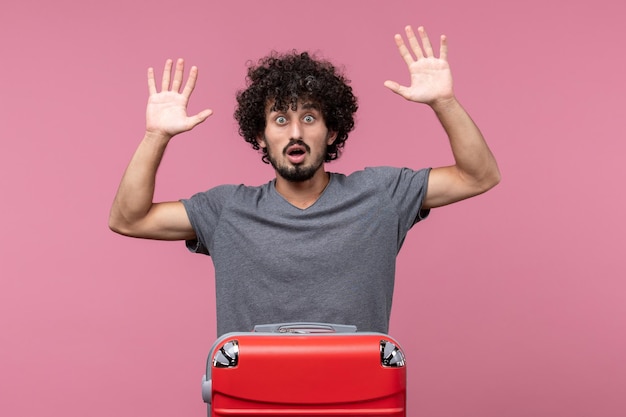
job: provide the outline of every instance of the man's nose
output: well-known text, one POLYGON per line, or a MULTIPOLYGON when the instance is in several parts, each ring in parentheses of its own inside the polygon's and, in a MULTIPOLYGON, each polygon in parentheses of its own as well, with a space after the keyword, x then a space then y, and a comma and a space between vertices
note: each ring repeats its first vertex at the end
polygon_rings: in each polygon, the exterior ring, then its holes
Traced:
POLYGON ((301 124, 299 120, 294 120, 290 125, 290 135, 292 139, 302 139, 302 128, 301 124))

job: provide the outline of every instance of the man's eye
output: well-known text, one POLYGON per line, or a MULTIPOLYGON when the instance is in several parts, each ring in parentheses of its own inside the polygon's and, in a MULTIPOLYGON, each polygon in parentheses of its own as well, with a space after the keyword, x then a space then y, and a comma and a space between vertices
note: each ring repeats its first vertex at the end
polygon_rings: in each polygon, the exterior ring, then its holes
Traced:
POLYGON ((307 123, 311 123, 315 121, 315 118, 313 116, 309 115, 308 115, 304 117, 304 121, 307 123))
POLYGON ((288 121, 287 120, 284 116, 280 116, 275 119, 275 120, 277 124, 284 124, 288 121))

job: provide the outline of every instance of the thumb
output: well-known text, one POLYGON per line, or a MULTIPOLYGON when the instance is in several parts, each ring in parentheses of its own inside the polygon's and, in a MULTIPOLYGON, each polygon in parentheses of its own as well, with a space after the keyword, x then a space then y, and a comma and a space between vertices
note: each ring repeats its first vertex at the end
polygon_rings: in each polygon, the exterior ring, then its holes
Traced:
POLYGON ((388 80, 384 82, 384 86, 393 92, 397 94, 401 94, 400 92, 402 88, 398 82, 388 80))
POLYGON ((205 121, 208 117, 212 115, 213 111, 210 109, 206 109, 202 111, 193 116, 190 117, 190 121, 193 128, 194 127, 199 124, 205 121))

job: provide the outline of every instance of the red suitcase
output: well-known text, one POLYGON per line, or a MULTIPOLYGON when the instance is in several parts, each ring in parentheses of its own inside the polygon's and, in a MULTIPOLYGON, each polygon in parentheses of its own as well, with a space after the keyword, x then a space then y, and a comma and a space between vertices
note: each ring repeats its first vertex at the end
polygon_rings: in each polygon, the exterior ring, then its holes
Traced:
POLYGON ((312 323, 257 326, 251 333, 229 333, 219 338, 212 347, 207 360, 207 371, 202 384, 203 400, 208 403, 208 417, 239 416, 369 416, 375 417, 392 416, 406 416, 406 371, 404 354, 395 340, 382 333, 357 333, 355 327, 312 323))

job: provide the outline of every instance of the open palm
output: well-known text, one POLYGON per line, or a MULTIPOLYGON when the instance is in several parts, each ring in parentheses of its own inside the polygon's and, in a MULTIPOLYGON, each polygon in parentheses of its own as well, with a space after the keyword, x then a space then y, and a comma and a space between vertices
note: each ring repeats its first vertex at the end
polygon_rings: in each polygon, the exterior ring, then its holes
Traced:
POLYGON ((406 63, 410 74, 410 86, 404 86, 394 81, 386 81, 384 85, 392 91, 411 101, 429 104, 454 97, 451 72, 447 59, 447 41, 444 35, 441 39, 440 56, 436 58, 428 37, 423 27, 418 28, 421 41, 421 46, 411 27, 407 25, 405 32, 410 46, 406 45, 400 34, 394 36, 400 54, 406 63))
POLYGON ((213 112, 207 109, 193 116, 187 115, 187 106, 197 78, 197 67, 192 67, 184 87, 180 93, 184 71, 184 61, 180 58, 177 62, 173 80, 171 80, 172 61, 168 60, 165 65, 160 92, 157 91, 153 68, 148 69, 148 85, 150 94, 146 111, 146 129, 151 132, 172 136, 189 130, 205 120, 213 112))

